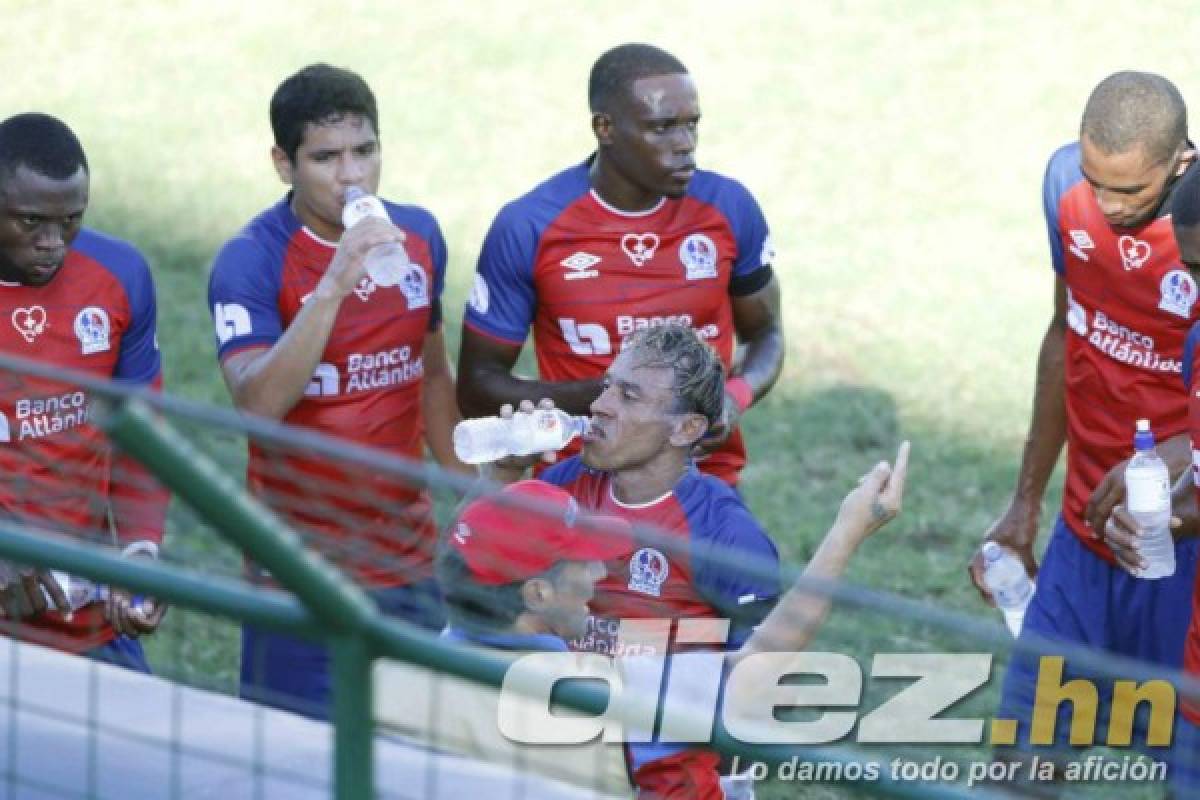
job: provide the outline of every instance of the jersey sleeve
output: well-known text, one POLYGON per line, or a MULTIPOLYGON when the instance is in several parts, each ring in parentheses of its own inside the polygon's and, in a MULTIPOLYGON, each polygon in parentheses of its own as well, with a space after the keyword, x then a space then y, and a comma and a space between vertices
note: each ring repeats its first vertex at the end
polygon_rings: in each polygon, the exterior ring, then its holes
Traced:
POLYGON ((730 647, 738 647, 770 611, 780 593, 779 556, 774 544, 746 507, 733 500, 723 501, 713 516, 713 524, 706 526, 699 537, 693 534, 693 579, 697 589, 713 607, 731 620, 730 647))
POLYGON ((733 182, 736 189, 735 201, 732 205, 730 221, 733 227, 737 249, 737 255, 733 266, 732 277, 735 282, 742 280, 764 268, 771 268, 775 258, 775 253, 766 220, 757 202, 751 193, 739 183, 733 182))
POLYGON ((130 322, 120 339, 118 356, 112 376, 114 380, 133 383, 152 384, 161 377, 161 359, 156 336, 156 294, 152 276, 148 266, 140 254, 135 254, 134 268, 130 272, 128 281, 124 282, 130 309, 130 322))
POLYGON ((1046 169, 1043 184, 1043 209, 1047 230, 1053 269, 1060 275, 1064 273, 1065 263, 1059 217, 1059 208, 1062 197, 1069 188, 1083 178, 1079 162, 1078 144, 1061 147, 1051 158, 1046 169))
POLYGON ((257 345, 270 347, 282 336, 283 325, 278 306, 279 282, 279 264, 273 264, 262 247, 246 236, 239 236, 226 244, 216 256, 210 277, 208 299, 213 318, 219 359, 223 359, 235 351, 257 345))
POLYGON ((483 333, 510 343, 523 344, 533 320, 536 307, 533 271, 538 235, 534 221, 522 213, 519 204, 510 204, 498 214, 485 239, 480 253, 474 285, 465 313, 464 323, 483 333))
POLYGON ((444 290, 448 256, 447 247, 439 225, 433 220, 429 243, 430 253, 433 270, 433 294, 428 328, 428 332, 435 332, 440 329, 443 317, 442 296, 444 290))
POLYGON ((1182 368, 1182 376, 1185 388, 1188 392, 1188 411, 1189 427, 1192 455, 1192 470, 1193 482, 1200 493, 1200 386, 1196 383, 1200 375, 1200 364, 1196 363, 1200 356, 1200 323, 1196 323, 1191 329, 1185 341, 1182 368))

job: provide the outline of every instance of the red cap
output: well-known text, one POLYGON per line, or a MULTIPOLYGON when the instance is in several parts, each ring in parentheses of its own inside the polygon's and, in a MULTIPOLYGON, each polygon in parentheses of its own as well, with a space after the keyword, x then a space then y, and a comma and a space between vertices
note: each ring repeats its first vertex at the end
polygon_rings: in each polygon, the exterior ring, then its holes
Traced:
POLYGON ((468 506, 450 532, 449 543, 462 557, 475 580, 485 585, 501 585, 524 580, 543 573, 561 561, 608 561, 632 552, 632 530, 628 522, 619 518, 595 516, 581 518, 576 500, 560 487, 537 480, 525 480, 510 485, 498 494, 477 499, 468 506))

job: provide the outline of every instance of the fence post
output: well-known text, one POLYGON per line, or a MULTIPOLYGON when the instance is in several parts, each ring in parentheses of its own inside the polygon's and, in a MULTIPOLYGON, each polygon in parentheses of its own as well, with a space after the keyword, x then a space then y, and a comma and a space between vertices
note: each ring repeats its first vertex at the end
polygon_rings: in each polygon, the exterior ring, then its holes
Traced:
POLYGON ((373 657, 364 638, 358 635, 349 635, 336 638, 329 642, 333 688, 332 720, 334 724, 335 748, 334 781, 335 797, 339 800, 370 800, 374 784, 373 735, 373 690, 371 669, 373 657))

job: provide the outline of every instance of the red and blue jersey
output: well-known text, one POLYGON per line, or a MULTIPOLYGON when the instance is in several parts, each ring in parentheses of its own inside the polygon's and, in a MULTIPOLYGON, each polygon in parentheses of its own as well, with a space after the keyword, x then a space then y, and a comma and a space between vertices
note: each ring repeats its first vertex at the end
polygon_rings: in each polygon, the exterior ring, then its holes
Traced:
MULTIPOLYGON (((423 458, 423 426, 420 402, 425 338, 440 327, 440 305, 447 251, 435 218, 422 208, 384 202, 393 223, 407 235, 403 245, 411 262, 408 273, 397 287, 379 287, 366 276, 342 303, 321 359, 301 400, 285 415, 283 422, 313 429, 412 460, 423 458)), ((435 534, 430 496, 397 478, 294 453, 273 452, 251 442, 248 487, 302 531, 311 532, 310 542, 359 580, 374 587, 402 585, 429 577, 435 534)), ((219 360, 248 348, 269 348, 279 340, 316 287, 335 254, 336 243, 324 241, 303 225, 290 208, 290 195, 253 220, 217 254, 210 277, 209 298, 216 330, 219 360)))
MULTIPOLYGON (((1196 490, 1200 495, 1200 322, 1190 330, 1185 345, 1183 367, 1183 388, 1187 391, 1188 421, 1192 452, 1192 477, 1196 490)), ((1184 649, 1183 668, 1184 672, 1194 677, 1200 677, 1200 575, 1198 575, 1193 593, 1192 612, 1184 649)), ((1200 702, 1185 696, 1181 702, 1181 712, 1192 722, 1200 726, 1200 702)))
POLYGON ((729 619, 732 624, 728 645, 737 648, 772 607, 780 591, 778 554, 774 544, 732 488, 713 477, 691 468, 667 495, 641 505, 623 504, 615 498, 609 473, 588 469, 577 455, 544 471, 540 479, 564 487, 585 509, 628 520, 638 530, 648 530, 677 543, 679 547, 664 547, 657 541, 636 540, 631 553, 606 565, 608 575, 597 585, 585 638, 573 643, 576 649, 615 654, 618 624, 621 619, 729 619))
MULTIPOLYGON (((55 531, 117 546, 137 541, 161 542, 168 496, 134 461, 113 453, 103 432, 89 423, 91 396, 76 384, 20 374, 2 382, 0 396, 0 513, 55 531)), ((74 240, 58 273, 43 287, 0 282, 0 303, 5 324, 0 329, 0 351, 102 378, 137 385, 161 386, 161 361, 156 339, 156 299, 151 273, 141 254, 127 243, 86 228, 74 240)), ((69 622, 55 612, 44 614, 15 631, 22 637, 74 652, 88 651, 111 640, 115 635, 98 604, 77 611, 69 622)))
POLYGON ((1121 229, 1109 226, 1081 169, 1078 143, 1059 149, 1051 159, 1044 180, 1043 199, 1054 269, 1065 280, 1068 296, 1065 366, 1068 460, 1062 513, 1069 527, 1091 550, 1112 562, 1108 547, 1088 534, 1083 515, 1087 500, 1109 470, 1131 454, 1136 419, 1148 418, 1159 441, 1181 434, 1187 429, 1187 401, 1178 384, 1185 337, 1197 317, 1197 283, 1180 261, 1169 216, 1157 216, 1137 228, 1121 229))
MULTIPOLYGON (((637 330, 671 321, 691 325, 717 351, 728 370, 736 343, 730 297, 749 295, 769 283, 773 256, 766 221, 752 195, 741 184, 715 173, 698 170, 682 198, 664 198, 655 208, 639 213, 622 212, 606 204, 589 186, 587 162, 558 174, 501 210, 485 239, 464 321, 471 329, 510 344, 522 345, 531 327, 541 380, 557 382, 593 379, 602 376, 619 351, 622 339, 637 330)), ((702 462, 701 469, 734 485, 746 458, 741 432, 734 432, 723 448, 702 462)))

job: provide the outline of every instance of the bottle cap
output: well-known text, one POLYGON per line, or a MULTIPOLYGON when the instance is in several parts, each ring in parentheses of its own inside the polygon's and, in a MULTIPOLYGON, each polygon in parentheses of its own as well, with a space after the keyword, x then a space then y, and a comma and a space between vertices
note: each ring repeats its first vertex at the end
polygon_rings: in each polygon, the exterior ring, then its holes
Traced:
POLYGON ((1003 555, 1003 550, 996 542, 990 541, 985 541, 981 549, 985 562, 991 562, 999 560, 1003 555))
POLYGON ((1134 446, 1136 450, 1141 451, 1152 450, 1155 446, 1155 440, 1148 419, 1138 419, 1136 423, 1136 431, 1134 439, 1134 446))

